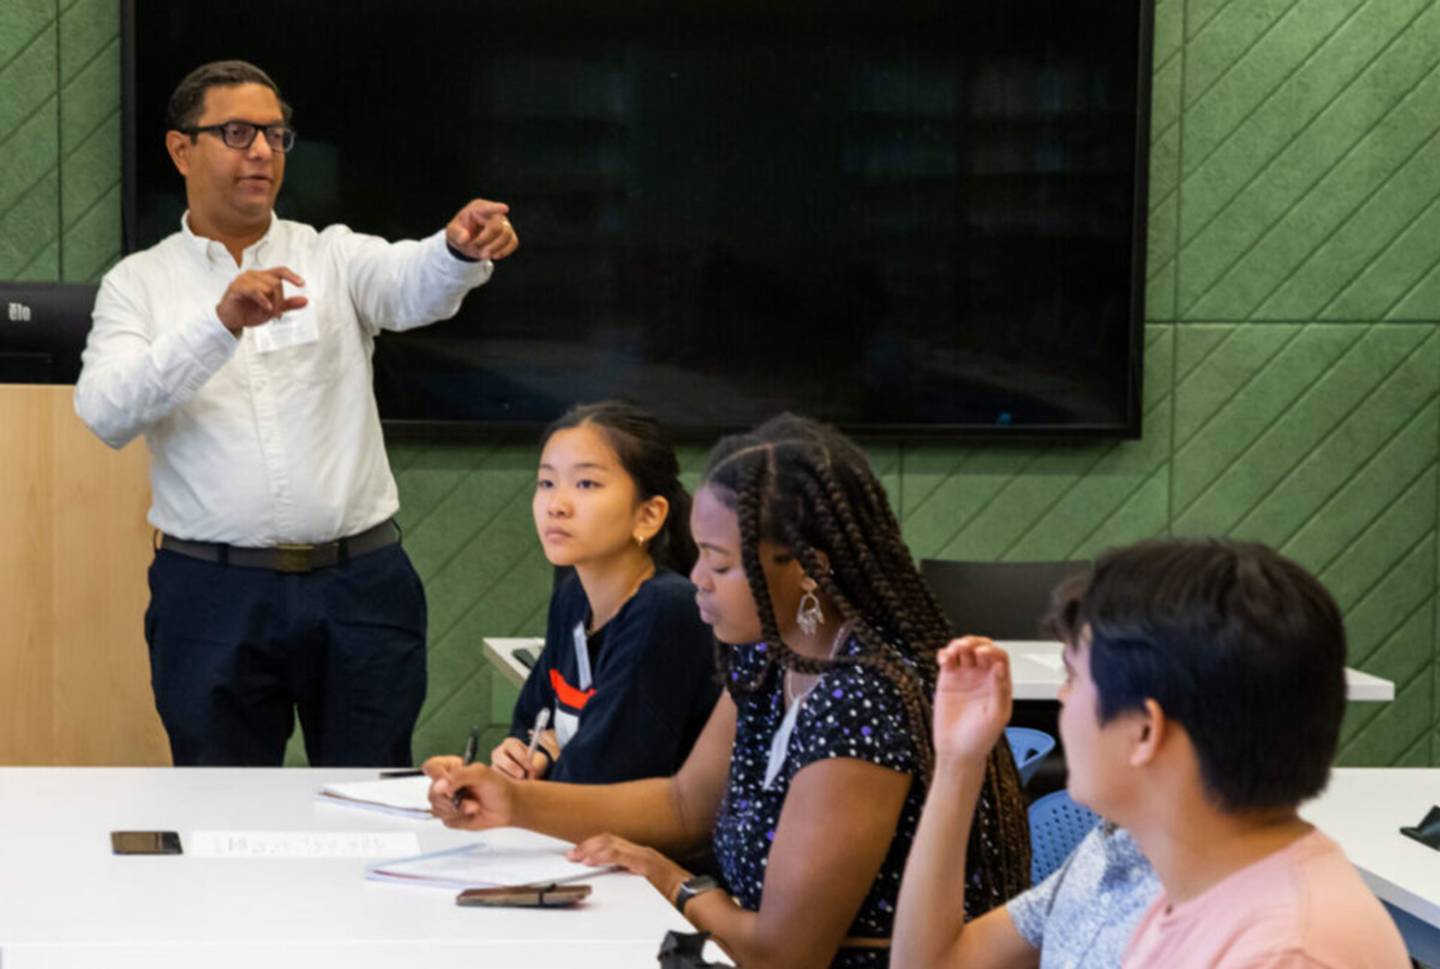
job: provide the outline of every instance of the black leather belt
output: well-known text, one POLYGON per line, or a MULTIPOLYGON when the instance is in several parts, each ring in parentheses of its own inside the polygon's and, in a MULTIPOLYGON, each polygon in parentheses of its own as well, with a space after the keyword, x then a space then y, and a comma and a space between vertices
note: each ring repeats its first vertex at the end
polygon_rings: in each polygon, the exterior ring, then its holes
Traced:
POLYGON ((400 540, 400 530, 393 520, 387 520, 363 532, 332 542, 317 544, 284 544, 267 548, 253 548, 184 540, 167 535, 161 538, 161 549, 208 562, 251 568, 262 568, 287 573, 305 573, 336 565, 395 544, 400 540))

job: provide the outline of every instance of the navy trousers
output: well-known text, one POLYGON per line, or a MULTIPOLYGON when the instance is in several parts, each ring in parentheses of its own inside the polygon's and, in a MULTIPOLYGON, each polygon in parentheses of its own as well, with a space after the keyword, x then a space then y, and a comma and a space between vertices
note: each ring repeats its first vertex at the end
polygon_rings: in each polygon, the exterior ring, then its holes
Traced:
POLYGON ((145 622, 155 700, 177 766, 279 766, 298 711, 311 766, 408 766, 412 763, 411 737, 426 691, 426 605, 422 584, 399 543, 337 565, 301 575, 212 563, 160 549, 149 570, 151 598, 145 622))

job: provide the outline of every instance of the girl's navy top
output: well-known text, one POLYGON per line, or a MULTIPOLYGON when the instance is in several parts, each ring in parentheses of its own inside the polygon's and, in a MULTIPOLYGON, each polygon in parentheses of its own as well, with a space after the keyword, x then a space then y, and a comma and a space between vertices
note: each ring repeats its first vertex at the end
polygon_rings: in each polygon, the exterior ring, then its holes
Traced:
POLYGON ((679 768, 699 735, 718 698, 712 633, 699 617, 693 585, 682 575, 663 569, 646 581, 605 626, 587 639, 593 683, 582 689, 574 643, 574 629, 589 618, 589 604, 575 573, 562 580, 551 599, 545 646, 515 705, 510 734, 526 742, 538 712, 543 705, 552 708, 552 727, 561 716, 578 717, 574 734, 547 775, 548 780, 579 783, 605 783, 672 775, 679 768))

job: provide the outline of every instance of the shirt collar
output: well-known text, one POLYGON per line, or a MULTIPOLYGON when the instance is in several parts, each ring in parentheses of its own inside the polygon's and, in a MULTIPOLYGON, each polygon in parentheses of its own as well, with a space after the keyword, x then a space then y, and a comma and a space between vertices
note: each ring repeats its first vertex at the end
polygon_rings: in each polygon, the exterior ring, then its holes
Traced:
POLYGON ((1103 844, 1105 853, 1111 865, 1133 866, 1139 864, 1149 865, 1142 851, 1129 832, 1107 821, 1102 821, 1103 844))
MULTIPOLYGON (((223 261, 233 266, 233 260, 224 245, 217 240, 194 233, 189 225, 188 219, 189 213, 188 208, 181 216, 181 230, 187 242, 193 250, 210 261, 223 261)), ((278 220, 272 208, 270 215, 270 221, 265 234, 242 253, 242 262, 245 255, 253 252, 258 257, 260 253, 269 243, 274 233, 278 220)))

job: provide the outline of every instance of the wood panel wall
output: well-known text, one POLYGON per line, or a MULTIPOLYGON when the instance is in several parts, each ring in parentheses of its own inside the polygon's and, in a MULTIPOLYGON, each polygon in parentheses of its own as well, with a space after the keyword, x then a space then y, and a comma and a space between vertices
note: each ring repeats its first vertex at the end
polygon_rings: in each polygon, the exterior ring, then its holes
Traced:
POLYGON ((145 518, 150 502, 147 451, 139 439, 116 453, 94 437, 73 412, 73 387, 0 385, 0 640, 0 765, 168 765, 168 745, 153 706, 142 620, 148 598, 146 571, 152 556, 152 535, 145 518))

